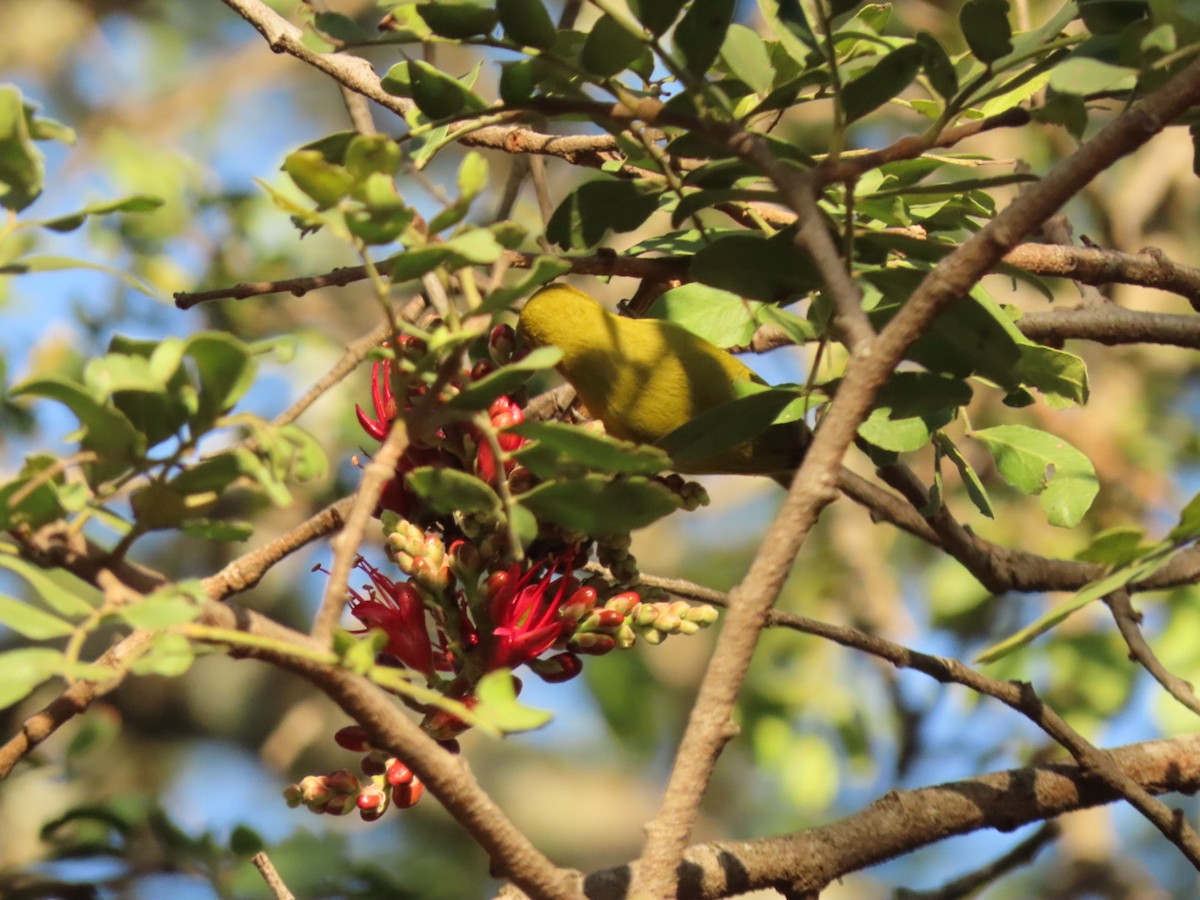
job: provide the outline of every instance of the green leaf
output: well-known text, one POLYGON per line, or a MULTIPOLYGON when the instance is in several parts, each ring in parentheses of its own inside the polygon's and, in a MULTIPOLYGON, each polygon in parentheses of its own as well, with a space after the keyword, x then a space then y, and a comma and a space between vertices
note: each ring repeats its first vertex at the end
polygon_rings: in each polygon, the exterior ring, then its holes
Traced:
POLYGON ((732 449, 759 435, 775 422, 783 411, 799 397, 792 390, 763 388, 751 394, 720 405, 706 411, 659 440, 657 444, 670 455, 675 465, 685 468, 690 464, 700 462, 732 449))
POLYGON ((556 209, 546 227, 546 237, 552 242, 567 249, 586 249, 598 244, 606 235, 608 231, 627 232, 639 227, 658 208, 658 197, 652 189, 644 188, 635 182, 603 176, 586 182, 569 194, 556 209))
POLYGON ((69 622, 14 598, 0 594, 0 625, 8 628, 20 635, 31 640, 45 640, 70 634, 74 631, 74 626, 69 622))
POLYGON ((1079 590, 1074 596, 1053 608, 1030 625, 986 649, 976 657, 976 662, 989 663, 1000 659, 1056 626, 1077 610, 1131 583, 1148 577, 1166 565, 1172 557, 1170 545, 1160 546, 1141 560, 1121 568, 1079 590))
POLYGON ((676 27, 674 34, 674 43, 685 69, 697 78, 703 78, 717 57, 736 10, 736 0, 694 0, 676 27))
POLYGON ((679 508, 681 502, 677 496, 661 485, 640 477, 614 479, 599 474, 545 483, 520 496, 518 501, 541 519, 590 535, 624 534, 649 524, 679 508))
POLYGON ((901 372, 894 375, 876 397, 874 410, 859 428, 859 435, 874 446, 896 453, 911 452, 921 448, 932 439, 933 433, 953 419, 955 409, 968 403, 971 398, 971 389, 964 381, 927 372, 901 372))
POLYGON ((553 21, 541 0, 497 0, 496 11, 506 36, 516 44, 544 50, 554 47, 557 39, 557 30, 553 21))
POLYGON ((243 824, 239 824, 233 830, 230 836, 229 843, 230 850, 235 856, 246 857, 253 856, 266 848, 266 843, 257 831, 243 824))
POLYGON ((1168 534, 1169 539, 1177 543, 1184 543, 1200 537, 1200 493, 1187 503, 1181 512, 1179 522, 1168 534))
POLYGON ((455 40, 460 40, 490 33, 498 21, 497 13, 487 4, 473 0, 437 0, 437 2, 422 2, 416 4, 417 12, 433 32, 439 36, 455 40))
POLYGON ((509 430, 535 442, 523 446, 514 453, 515 458, 541 478, 547 479, 563 475, 580 475, 586 470, 623 474, 652 475, 670 468, 671 461, 665 452, 654 447, 623 441, 577 426, 554 422, 526 422, 509 430))
POLYGON ((634 15, 655 37, 659 37, 666 32, 676 19, 687 0, 628 0, 628 6, 634 15))
POLYGON ((1095 535, 1087 546, 1074 555, 1076 560, 1110 566, 1124 566, 1149 553, 1155 548, 1142 542, 1146 533, 1140 528, 1129 526, 1119 526, 1102 531, 1095 535))
POLYGON ((936 38, 928 32, 922 31, 917 34, 915 39, 923 54, 922 68, 933 89, 946 100, 953 98, 958 92, 958 84, 957 73, 944 48, 936 38))
POLYGON ((373 173, 392 177, 399 167, 402 159, 402 153, 398 144, 384 134, 361 134, 355 136, 346 144, 343 163, 347 171, 357 180, 363 180, 373 173))
POLYGON ((342 166, 328 162, 320 152, 313 150, 297 150, 287 156, 282 167, 299 189, 317 203, 319 209, 325 209, 334 205, 349 193, 355 184, 355 177, 342 166))
POLYGON ((1132 90, 1136 85, 1139 74, 1137 69, 1108 63, 1098 59, 1080 56, 1076 56, 1065 61, 1054 68, 1050 75, 1049 86, 1061 94, 1087 95, 1111 91, 1132 90))
POLYGON ((29 255, 0 266, 0 275, 22 275, 32 273, 82 269, 100 272, 118 279, 134 289, 150 297, 158 298, 163 296, 161 292, 147 282, 128 272, 78 258, 47 255, 29 255))
POLYGON ((1032 343, 1021 345, 1017 370, 1022 383, 1038 390, 1056 407, 1087 404, 1090 392, 1086 365, 1082 358, 1064 351, 1032 343))
POLYGON ((506 287, 493 291, 484 301, 477 312, 482 315, 487 314, 494 314, 508 309, 516 299, 530 295, 537 288, 569 272, 571 268, 571 263, 556 256, 542 256, 535 257, 526 277, 519 281, 506 287))
POLYGON ((420 60, 410 60, 407 64, 413 99, 422 112, 432 121, 455 116, 464 110, 479 110, 485 107, 484 102, 457 79, 420 60))
POLYGON ((1012 32, 1009 20, 1009 0, 968 0, 961 10, 959 20, 963 35, 973 55, 983 63, 989 64, 1012 52, 1012 32))
POLYGON ((139 194, 115 200, 92 204, 73 213, 34 223, 58 232, 70 232, 80 227, 89 216, 107 214, 116 212, 129 213, 150 212, 162 206, 164 202, 161 198, 139 194))
POLYGON ((201 611, 198 601, 206 599, 206 595, 199 581, 192 581, 160 589, 148 595, 139 602, 122 607, 119 612, 120 617, 135 628, 159 631, 192 621, 200 615, 201 611))
POLYGON ((580 62, 585 70, 599 77, 610 77, 619 73, 640 57, 646 48, 644 41, 625 27, 613 16, 605 14, 593 25, 582 48, 580 62))
POLYGON ((980 512, 989 518, 995 518, 990 498, 982 481, 956 445, 943 433, 939 432, 934 436, 937 449, 956 466, 963 481, 969 497, 980 512))
POLYGON ((23 700, 40 684, 60 671, 64 662, 61 652, 49 648, 27 647, 0 653, 0 710, 23 700))
POLYGON ((775 73, 764 41, 756 32, 742 25, 735 23, 729 27, 721 51, 721 55, 731 72, 757 94, 766 95, 773 89, 775 73))
POLYGON ((492 232, 486 229, 476 229, 441 243, 400 254, 391 258, 386 271, 394 284, 416 279, 440 266, 445 266, 450 272, 471 265, 489 265, 501 257, 504 249, 492 232))
POLYGON ((679 324, 701 337, 720 347, 744 347, 749 344, 757 327, 755 312, 766 304, 755 301, 748 301, 734 293, 698 283, 690 283, 666 292, 653 302, 647 313, 650 317, 668 320, 679 324))
POLYGON ((192 417, 193 428, 202 427, 206 430, 215 418, 233 408, 253 383, 256 372, 256 364, 246 344, 231 335, 218 332, 200 332, 185 341, 185 354, 194 361, 199 381, 198 413, 192 417))
POLYGON ((157 675, 165 677, 177 677, 185 673, 191 666, 195 658, 195 652, 189 641, 181 634, 170 632, 161 632, 154 635, 147 651, 138 657, 130 667, 130 671, 137 675, 157 675))
POLYGON ((868 71, 845 85, 841 98, 847 121, 853 122, 892 99, 905 89, 915 79, 924 59, 924 51, 918 44, 907 44, 892 51, 885 56, 868 71))
POLYGON ((1037 494, 1051 524, 1063 527, 1072 527, 1078 523, 1091 505, 1099 488, 1094 468, 1086 456, 1065 441, 1045 432, 1019 425, 1005 425, 971 432, 970 436, 984 443, 995 460, 1000 474, 1008 483, 1027 494, 1037 494))
POLYGON ((465 513, 478 512, 496 514, 501 508, 500 499, 489 485, 468 473, 448 468, 420 467, 405 474, 408 487, 422 497, 429 508, 435 513, 446 514, 460 511, 465 513))
POLYGON ((472 710, 476 718, 502 734, 530 731, 542 727, 552 720, 553 716, 551 712, 523 706, 517 699, 513 674, 506 668, 490 672, 482 677, 476 685, 475 696, 478 702, 472 710))
POLYGON ((88 600, 98 601, 98 591, 62 570, 53 570, 68 580, 75 588, 71 590, 61 584, 46 571, 13 555, 0 552, 0 567, 10 570, 26 581, 48 607, 67 619, 79 619, 92 615, 97 604, 88 600))
POLYGON ((460 393, 447 402, 446 408, 456 410, 484 410, 496 399, 502 395, 510 393, 527 380, 531 373, 551 368, 561 360, 563 351, 554 347, 542 347, 534 350, 522 358, 509 363, 487 376, 471 383, 460 393))
POLYGON ((766 301, 776 301, 816 289, 820 284, 819 277, 808 255, 797 254, 791 231, 784 231, 768 239, 749 234, 736 233, 720 237, 694 255, 689 268, 691 279, 749 298, 766 301))
POLYGON ((57 377, 49 377, 26 382, 10 389, 9 396, 37 396, 55 400, 67 407, 78 417, 81 427, 78 438, 82 447, 95 451, 103 462, 116 466, 127 466, 145 452, 147 441, 118 410, 100 403, 77 384, 57 377))
POLYGON ((0 86, 0 205, 17 213, 32 203, 42 192, 44 174, 44 156, 34 145, 30 130, 31 109, 24 104, 20 91, 15 86, 0 86))

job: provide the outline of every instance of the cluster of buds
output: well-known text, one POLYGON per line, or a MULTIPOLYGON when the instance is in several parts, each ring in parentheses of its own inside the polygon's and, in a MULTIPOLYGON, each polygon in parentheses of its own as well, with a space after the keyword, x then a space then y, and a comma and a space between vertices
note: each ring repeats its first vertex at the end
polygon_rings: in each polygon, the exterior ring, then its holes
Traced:
POLYGON ((345 749, 362 753, 361 767, 365 780, 345 768, 325 775, 311 775, 285 789, 284 796, 289 806, 294 808, 303 805, 316 813, 344 815, 356 809, 364 821, 373 821, 379 818, 391 807, 406 809, 415 805, 424 794, 424 784, 403 762, 371 747, 361 726, 348 726, 335 733, 335 741, 345 749))
POLYGON ((684 511, 694 511, 701 507, 709 505, 710 499, 706 490, 700 483, 687 480, 678 474, 675 473, 656 479, 669 490, 680 498, 684 511))

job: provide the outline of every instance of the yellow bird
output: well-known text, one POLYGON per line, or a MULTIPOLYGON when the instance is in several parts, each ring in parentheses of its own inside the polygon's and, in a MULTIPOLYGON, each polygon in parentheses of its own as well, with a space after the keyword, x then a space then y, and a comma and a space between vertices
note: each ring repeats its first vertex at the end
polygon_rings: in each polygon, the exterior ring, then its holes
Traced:
MULTIPOLYGON (((602 421, 609 436, 651 445, 705 411, 742 397, 735 385, 739 382, 764 383, 753 371, 729 353, 675 323, 657 319, 632 319, 614 315, 585 293, 567 285, 555 284, 542 289, 527 302, 520 314, 517 332, 530 346, 556 346, 564 353, 558 368, 593 416, 602 421)), ((785 485, 802 459, 811 435, 806 425, 796 422, 770 426, 752 439, 728 451, 680 466, 681 471, 695 474, 706 473, 756 474, 771 476, 785 485)))

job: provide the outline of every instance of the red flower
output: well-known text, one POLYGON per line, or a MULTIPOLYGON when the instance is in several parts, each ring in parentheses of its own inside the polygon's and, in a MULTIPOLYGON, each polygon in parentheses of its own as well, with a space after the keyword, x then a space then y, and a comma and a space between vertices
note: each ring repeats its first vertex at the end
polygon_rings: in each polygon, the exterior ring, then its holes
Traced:
POLYGON ((487 669, 509 668, 513 669, 536 658, 551 647, 563 632, 568 624, 559 612, 564 599, 577 584, 570 574, 573 568, 573 556, 569 554, 536 565, 522 574, 518 565, 514 563, 509 569, 494 573, 487 583, 491 595, 490 612, 493 628, 487 669))
POLYGON ((426 624, 425 608, 420 596, 410 584, 394 582, 360 557, 356 565, 370 576, 372 583, 367 589, 367 598, 350 588, 350 605, 352 614, 368 628, 381 628, 389 638, 383 652, 398 659, 405 665, 430 677, 434 670, 434 650, 426 624))
POLYGON ((371 419, 357 403, 355 409, 360 424, 367 433, 376 440, 382 442, 390 431, 391 423, 397 415, 397 405, 391 386, 392 360, 378 360, 372 364, 372 402, 375 418, 371 419))

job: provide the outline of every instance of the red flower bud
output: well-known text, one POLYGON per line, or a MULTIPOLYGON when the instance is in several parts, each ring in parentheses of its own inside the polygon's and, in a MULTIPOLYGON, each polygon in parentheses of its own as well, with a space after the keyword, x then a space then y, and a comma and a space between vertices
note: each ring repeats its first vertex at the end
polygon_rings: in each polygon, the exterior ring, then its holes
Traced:
POLYGON ((335 742, 344 749, 354 752, 368 752, 371 748, 366 731, 361 725, 350 725, 339 729, 334 736, 335 742))
POLYGON ((422 797, 425 789, 423 783, 414 776, 411 781, 404 784, 394 786, 391 795, 392 801, 397 808, 406 809, 415 805, 422 797))
POLYGON ((404 763, 397 759, 392 759, 387 763, 386 776, 387 782, 394 787, 401 785, 408 784, 416 777, 404 763))
POLYGON ((495 371, 496 367, 494 361, 483 359, 475 363, 470 372, 470 378, 473 380, 478 380, 495 371))
POLYGON ((494 327, 489 337, 489 354, 495 362, 502 365, 510 361, 515 345, 515 333, 513 328, 506 324, 501 324, 494 327))
POLYGON ((569 652, 563 652, 544 660, 535 660, 530 663, 530 667, 547 683, 561 683, 572 679, 582 671, 582 662, 576 654, 569 652))

